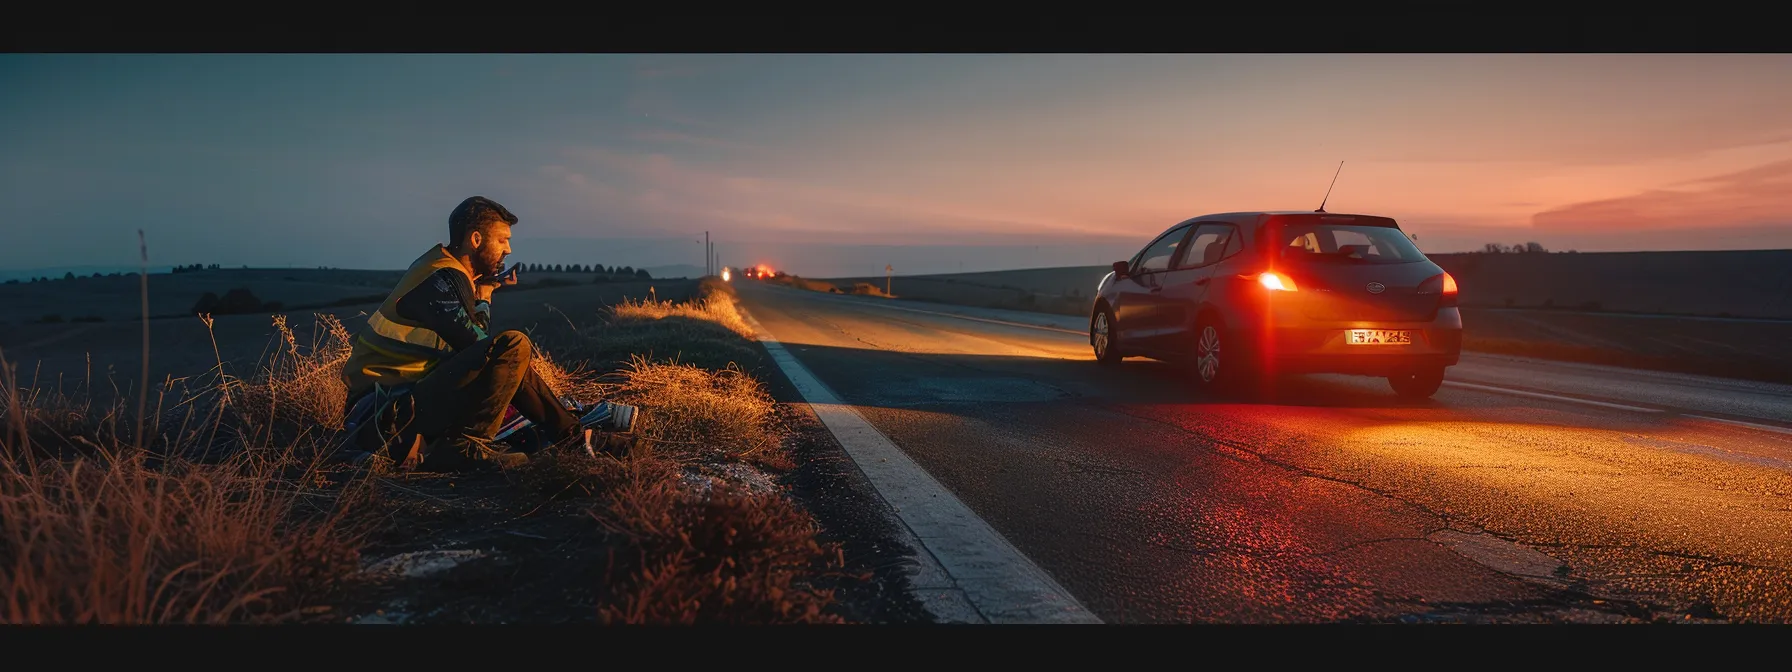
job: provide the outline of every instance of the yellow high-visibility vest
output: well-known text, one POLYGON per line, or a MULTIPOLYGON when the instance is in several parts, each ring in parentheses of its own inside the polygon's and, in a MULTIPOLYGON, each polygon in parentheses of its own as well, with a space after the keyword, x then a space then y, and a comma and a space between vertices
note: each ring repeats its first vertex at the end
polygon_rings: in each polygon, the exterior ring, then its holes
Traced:
POLYGON ((389 387, 411 383, 420 379, 453 351, 439 334, 398 314, 397 303, 405 295, 442 269, 452 269, 460 296, 469 315, 475 311, 473 279, 467 268, 447 252, 443 244, 438 244, 416 260, 378 308, 369 317, 365 326, 357 336, 343 374, 352 399, 369 390, 377 383, 389 387))

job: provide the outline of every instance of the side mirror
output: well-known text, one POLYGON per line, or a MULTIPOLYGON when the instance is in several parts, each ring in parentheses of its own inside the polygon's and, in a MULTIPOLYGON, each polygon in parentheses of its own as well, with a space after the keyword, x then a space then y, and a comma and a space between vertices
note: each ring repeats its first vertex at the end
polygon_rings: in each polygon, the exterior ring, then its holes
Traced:
POLYGON ((1115 261, 1111 266, 1112 270, 1117 277, 1124 277, 1127 275, 1129 268, 1129 263, 1125 261, 1115 261))

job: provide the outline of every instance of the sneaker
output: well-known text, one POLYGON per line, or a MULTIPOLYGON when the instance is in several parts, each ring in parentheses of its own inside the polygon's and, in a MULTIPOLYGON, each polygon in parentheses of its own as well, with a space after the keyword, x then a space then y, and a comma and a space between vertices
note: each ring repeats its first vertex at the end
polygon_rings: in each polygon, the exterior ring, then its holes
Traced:
POLYGON ((504 440, 523 429, 532 426, 533 423, 523 416, 513 407, 507 407, 505 417, 498 431, 492 439, 500 441, 504 440))
POLYGON ((607 432, 622 433, 631 432, 638 411, 635 406, 604 401, 599 401, 588 409, 579 419, 581 426, 607 432))

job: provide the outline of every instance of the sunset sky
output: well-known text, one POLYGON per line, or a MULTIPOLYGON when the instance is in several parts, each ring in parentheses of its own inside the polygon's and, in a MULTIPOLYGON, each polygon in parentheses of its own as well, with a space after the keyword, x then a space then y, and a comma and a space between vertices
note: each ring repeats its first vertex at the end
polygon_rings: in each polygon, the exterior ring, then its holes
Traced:
POLYGON ((6 203, 0 269, 136 264, 136 229, 146 230, 153 263, 398 268, 445 235, 448 210, 467 195, 494 197, 519 215, 515 261, 649 266, 702 263, 702 235, 710 231, 728 264, 766 263, 810 276, 882 274, 884 263, 910 273, 1103 264, 1129 255, 1164 227, 1201 212, 1315 208, 1341 159, 1345 164, 1326 209, 1392 215, 1431 253, 1537 240, 1551 249, 1606 250, 1792 248, 1792 55, 1303 55, 44 55, 0 54, 0 195, 6 203))

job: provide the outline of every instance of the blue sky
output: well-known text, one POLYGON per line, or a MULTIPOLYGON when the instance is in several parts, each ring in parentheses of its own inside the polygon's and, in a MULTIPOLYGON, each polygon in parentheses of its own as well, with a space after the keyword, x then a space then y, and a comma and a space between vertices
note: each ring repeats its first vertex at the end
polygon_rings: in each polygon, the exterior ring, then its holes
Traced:
POLYGON ((1314 207, 1339 160, 1347 161, 1328 209, 1394 215, 1434 253, 1528 240, 1578 250, 1792 248, 1792 56, 1734 54, 1660 55, 37 55, 0 54, 0 194, 8 203, 0 268, 135 264, 137 228, 147 231, 153 262, 393 268, 444 236, 447 211, 469 194, 492 196, 519 214, 516 260, 642 266, 701 263, 703 232, 710 231, 731 264, 768 263, 806 275, 878 274, 885 262, 915 272, 1103 264, 1126 255, 1170 223, 1203 212, 1314 207))

